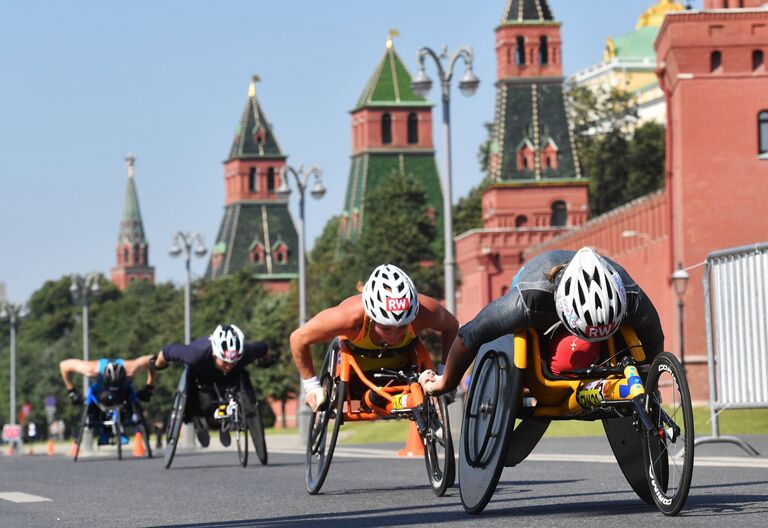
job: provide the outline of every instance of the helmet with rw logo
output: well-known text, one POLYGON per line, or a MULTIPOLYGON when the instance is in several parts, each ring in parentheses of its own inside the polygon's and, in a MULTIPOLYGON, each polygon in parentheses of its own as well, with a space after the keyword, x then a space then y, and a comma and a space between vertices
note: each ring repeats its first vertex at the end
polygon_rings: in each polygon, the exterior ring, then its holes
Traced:
POLYGON ((389 264, 377 266, 364 286, 362 296, 363 306, 368 317, 377 323, 387 326, 404 326, 411 323, 415 318, 419 309, 418 295, 414 284, 405 272, 396 266, 389 264))

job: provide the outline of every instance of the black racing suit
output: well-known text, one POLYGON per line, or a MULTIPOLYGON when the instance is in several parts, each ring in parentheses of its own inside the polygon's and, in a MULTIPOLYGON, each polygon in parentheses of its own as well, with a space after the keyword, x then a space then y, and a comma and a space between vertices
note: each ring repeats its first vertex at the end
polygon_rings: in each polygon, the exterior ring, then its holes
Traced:
POLYGON ((264 342, 258 341, 245 344, 242 356, 229 373, 224 373, 216 367, 211 345, 208 337, 202 337, 192 341, 189 345, 177 344, 165 345, 162 350, 164 358, 169 361, 181 363, 189 366, 188 394, 184 422, 193 417, 203 417, 210 422, 213 417, 213 411, 223 397, 227 389, 238 388, 241 381, 248 397, 251 401, 255 401, 255 392, 245 369, 248 365, 261 359, 268 353, 268 345, 264 342))
MULTIPOLYGON (((545 277, 556 265, 569 263, 576 252, 563 250, 553 250, 538 255, 525 264, 514 278, 509 292, 502 297, 492 302, 480 311, 476 317, 461 328, 458 334, 464 344, 476 355, 481 346, 503 336, 527 328, 534 328, 541 336, 559 321, 555 306, 554 298, 555 284, 545 277)), ((626 271, 621 266, 606 258, 623 279, 627 298, 627 311, 623 323, 627 324, 633 329, 643 345, 645 351, 651 359, 664 350, 664 337, 657 311, 650 300, 626 271)))

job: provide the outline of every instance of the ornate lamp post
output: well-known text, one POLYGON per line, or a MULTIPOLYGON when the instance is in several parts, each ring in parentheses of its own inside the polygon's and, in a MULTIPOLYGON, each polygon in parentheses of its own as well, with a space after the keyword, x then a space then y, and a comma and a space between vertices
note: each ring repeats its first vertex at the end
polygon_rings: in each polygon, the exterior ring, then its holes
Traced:
MULTIPOLYGON (((322 170, 318 167, 313 165, 306 172, 301 165, 298 170, 285 164, 281 172, 281 182, 276 194, 286 199, 290 196, 291 190, 288 183, 288 174, 292 175, 299 192, 299 253, 298 257, 299 263, 299 326, 303 325, 306 321, 306 285, 305 254, 305 193, 310 177, 314 174, 315 182, 310 194, 316 199, 321 199, 326 191, 322 183, 322 170)), ((307 436, 309 424, 309 411, 302 403, 302 379, 299 373, 297 396, 297 431, 301 440, 307 436)))
POLYGON ((678 298, 679 331, 680 353, 680 362, 684 370, 685 368, 685 363, 684 332, 684 302, 683 297, 685 293, 690 276, 686 270, 682 268, 682 263, 679 262, 677 270, 672 273, 671 280, 678 298))
POLYGON ((463 59, 466 69, 459 83, 459 88, 464 96, 473 96, 479 85, 479 81, 472 69, 474 55, 471 48, 462 47, 451 55, 445 45, 440 55, 429 47, 420 48, 418 55, 419 70, 411 85, 414 92, 423 97, 427 96, 432 86, 432 80, 426 75, 424 63, 426 57, 431 57, 436 65, 441 86, 442 96, 442 107, 445 165, 445 176, 443 180, 444 232, 445 255, 444 263, 446 308, 455 315, 455 262, 453 240, 451 139, 450 130, 450 83, 453 76, 453 70, 459 58, 463 59), (443 65, 443 59, 447 64, 447 69, 443 65))
POLYGON ((200 258, 204 257, 207 253, 202 232, 193 233, 178 231, 173 237, 173 241, 169 253, 171 257, 177 257, 184 253, 186 274, 185 285, 184 310, 184 337, 186 345, 191 342, 191 258, 193 253, 192 246, 196 243, 194 251, 194 255, 200 258))
MULTIPOLYGON (((10 303, 4 301, 0 306, 0 319, 9 319, 10 327, 10 363, 9 367, 10 373, 10 410, 9 417, 10 425, 16 425, 16 330, 18 321, 27 315, 27 311, 24 305, 10 303)), ((18 446, 21 440, 17 442, 12 442, 9 454, 18 446)))

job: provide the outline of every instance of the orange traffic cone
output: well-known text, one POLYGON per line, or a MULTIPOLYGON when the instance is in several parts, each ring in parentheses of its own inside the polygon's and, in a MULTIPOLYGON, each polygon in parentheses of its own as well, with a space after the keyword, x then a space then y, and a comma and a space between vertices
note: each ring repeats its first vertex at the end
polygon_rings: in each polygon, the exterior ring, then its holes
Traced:
POLYGON ((145 450, 143 436, 139 430, 135 435, 134 446, 133 445, 132 455, 135 457, 144 457, 146 454, 145 450))
POLYGON ((73 441, 73 442, 70 449, 69 454, 70 457, 74 457, 77 450, 77 441, 73 441))
POLYGON ((14 454, 14 449, 12 443, 7 449, 6 453, 8 457, 12 457, 14 454))
POLYGON ((55 447, 53 439, 49 439, 47 445, 47 454, 49 457, 54 455, 55 451, 55 447))
POLYGON ((398 456, 406 456, 410 457, 415 456, 424 456, 424 447, 416 426, 414 422, 411 422, 405 447, 398 452, 398 456))

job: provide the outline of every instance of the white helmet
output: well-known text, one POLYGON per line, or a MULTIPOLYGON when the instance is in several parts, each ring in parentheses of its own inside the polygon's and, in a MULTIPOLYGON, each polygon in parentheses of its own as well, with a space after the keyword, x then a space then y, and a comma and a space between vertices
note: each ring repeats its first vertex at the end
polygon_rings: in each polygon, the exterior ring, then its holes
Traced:
POLYGON ((601 341, 606 339, 618 329, 626 313, 626 293, 623 281, 620 276, 609 263, 590 248, 584 247, 577 252, 564 270, 555 292, 555 306, 559 318, 571 333, 589 341, 601 341))
POLYGON ((236 363, 241 359, 244 346, 244 336, 242 331, 237 326, 233 325, 221 325, 217 326, 213 333, 209 338, 211 343, 214 356, 227 363, 236 363))
POLYGON ((364 287, 362 295, 363 306, 368 317, 377 323, 388 326, 404 326, 412 322, 418 313, 419 307, 418 295, 415 286, 407 274, 399 268, 390 264, 377 266, 370 276, 364 287))

